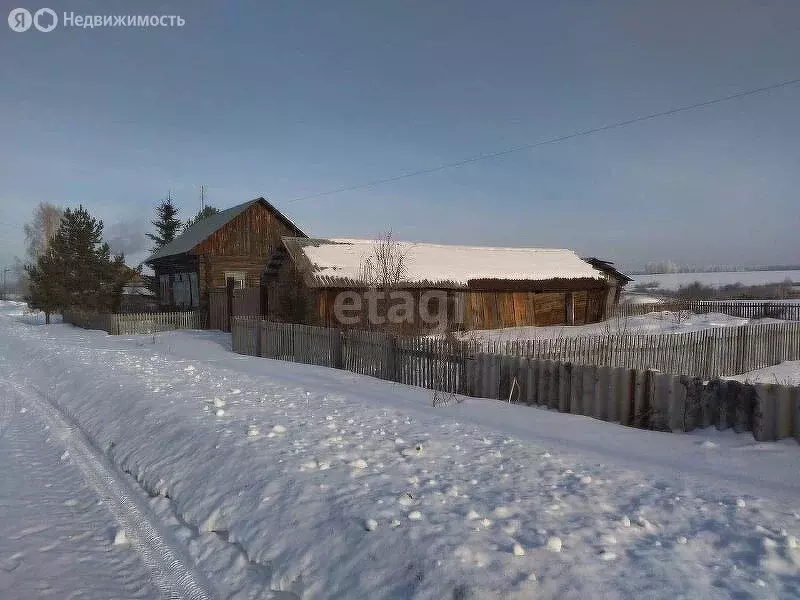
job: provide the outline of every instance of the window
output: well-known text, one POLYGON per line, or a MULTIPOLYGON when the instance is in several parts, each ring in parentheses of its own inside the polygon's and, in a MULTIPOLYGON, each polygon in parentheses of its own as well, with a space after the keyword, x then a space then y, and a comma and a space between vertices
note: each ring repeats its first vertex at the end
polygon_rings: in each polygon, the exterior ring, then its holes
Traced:
POLYGON ((235 271, 233 272, 225 272, 225 285, 227 285, 227 280, 232 278, 234 281, 234 288, 238 289, 242 289, 246 287, 246 273, 239 271, 235 271))
POLYGON ((181 307, 185 307, 189 305, 191 301, 190 295, 189 278, 188 273, 179 273, 174 276, 173 287, 174 305, 181 307))

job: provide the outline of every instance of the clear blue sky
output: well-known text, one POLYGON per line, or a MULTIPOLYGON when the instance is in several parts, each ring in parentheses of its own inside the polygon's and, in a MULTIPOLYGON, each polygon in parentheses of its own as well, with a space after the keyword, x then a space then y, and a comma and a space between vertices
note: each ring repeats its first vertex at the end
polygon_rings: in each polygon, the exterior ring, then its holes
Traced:
POLYGON ((341 2, 99 2, 47 0, 46 7, 78 14, 179 14, 187 21, 183 29, 57 28, 49 33, 11 31, 4 22, 11 5, 37 9, 42 3, 4 2, 0 36, 0 265, 23 253, 22 226, 38 201, 85 206, 105 221, 109 237, 118 238, 133 260, 142 258, 147 245, 143 235, 155 204, 171 189, 184 217, 198 209, 199 184, 208 186, 208 201, 223 208, 263 194, 313 236, 370 237, 391 228, 404 239, 450 243, 567 247, 636 268, 653 259, 698 264, 800 263, 800 86, 372 188, 294 202, 293 198, 419 169, 800 76, 800 3, 793 1, 679 0, 508 2, 465 1, 341 2))

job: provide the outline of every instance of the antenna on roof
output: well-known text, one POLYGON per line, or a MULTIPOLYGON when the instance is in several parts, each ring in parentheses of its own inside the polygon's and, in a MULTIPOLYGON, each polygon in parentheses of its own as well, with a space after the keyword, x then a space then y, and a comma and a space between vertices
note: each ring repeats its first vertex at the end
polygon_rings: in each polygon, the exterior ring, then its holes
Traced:
POLYGON ((206 186, 203 184, 201 184, 200 189, 200 197, 201 211, 204 209, 205 205, 206 186))

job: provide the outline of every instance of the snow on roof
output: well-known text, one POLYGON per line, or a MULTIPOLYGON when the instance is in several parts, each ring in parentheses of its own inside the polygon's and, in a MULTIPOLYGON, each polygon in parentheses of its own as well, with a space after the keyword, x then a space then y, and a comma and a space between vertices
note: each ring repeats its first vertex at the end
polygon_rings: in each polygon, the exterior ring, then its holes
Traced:
MULTIPOLYGON (((471 280, 501 279, 506 280, 540 280, 588 278, 602 280, 604 276, 572 251, 563 249, 485 247, 445 245, 427 243, 397 242, 399 251, 405 253, 407 270, 406 283, 418 286, 439 285, 450 287, 466 287, 471 280)), ((333 239, 283 238, 286 247, 297 263, 299 252, 311 264, 311 284, 319 286, 352 284, 359 281, 361 267, 365 259, 373 254, 377 241, 361 239, 333 239)))

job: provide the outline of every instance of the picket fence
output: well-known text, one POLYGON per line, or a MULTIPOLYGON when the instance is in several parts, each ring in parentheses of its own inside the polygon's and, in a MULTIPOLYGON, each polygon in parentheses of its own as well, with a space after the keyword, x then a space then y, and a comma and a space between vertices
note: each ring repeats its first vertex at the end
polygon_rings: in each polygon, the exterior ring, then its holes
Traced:
POLYGON ((651 302, 639 304, 618 304, 610 312, 610 317, 624 318, 642 315, 653 312, 667 311, 674 312, 687 311, 697 314, 720 313, 738 317, 751 319, 770 318, 792 321, 800 321, 800 302, 745 300, 668 300, 663 302, 651 302))
POLYGON ((739 374, 777 364, 783 361, 800 360, 800 322, 786 322, 746 325, 735 327, 720 327, 684 333, 635 333, 509 341, 485 341, 481 348, 485 353, 504 354, 588 365, 619 367, 644 370, 653 369, 668 373, 701 377, 708 379, 739 374))
POLYGON ((126 335, 149 334, 178 329, 204 329, 208 326, 205 314, 201 311, 191 311, 164 313, 130 313, 122 314, 98 313, 76 310, 64 310, 62 316, 64 322, 87 329, 98 329, 103 330, 112 335, 126 335))
POLYGON ((236 317, 232 321, 232 346, 234 351, 243 354, 343 369, 378 378, 455 394, 466 394, 466 364, 469 357, 474 355, 479 347, 473 342, 415 337, 399 337, 381 332, 350 330, 344 331, 332 328, 270 322, 256 318, 236 317))
POLYGON ((234 318, 232 322, 232 348, 237 353, 344 369, 390 381, 423 387, 437 392, 495 399, 550 408, 642 428, 666 431, 687 431, 700 427, 733 428, 737 431, 752 431, 756 439, 764 441, 799 436, 800 388, 773 384, 750 384, 726 380, 666 374, 653 370, 577 364, 519 355, 485 353, 476 342, 429 338, 403 338, 380 332, 352 331, 270 322, 249 318, 234 318))

